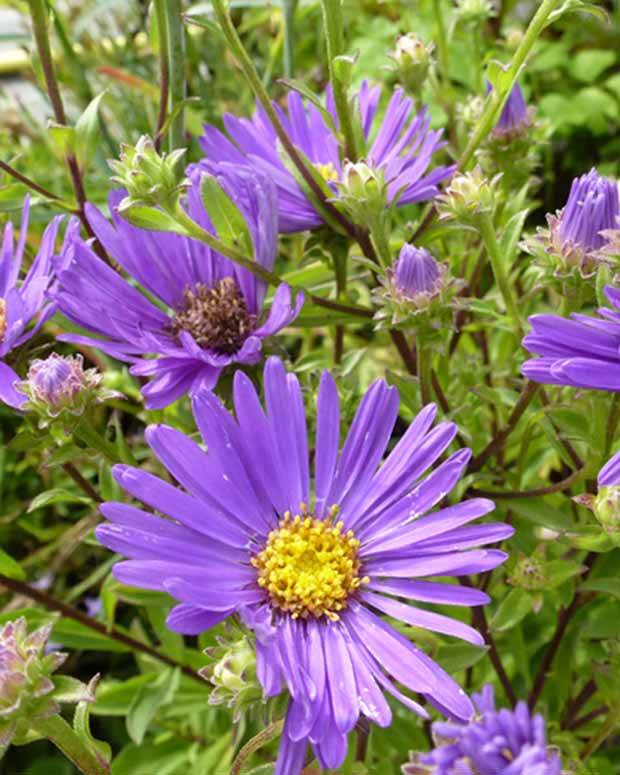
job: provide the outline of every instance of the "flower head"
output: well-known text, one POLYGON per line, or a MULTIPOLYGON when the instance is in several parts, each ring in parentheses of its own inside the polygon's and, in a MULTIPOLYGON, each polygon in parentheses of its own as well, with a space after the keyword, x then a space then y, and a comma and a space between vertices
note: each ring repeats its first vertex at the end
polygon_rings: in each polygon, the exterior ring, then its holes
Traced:
POLYGON ((489 598, 478 590, 427 580, 434 577, 482 572, 504 561, 503 552, 479 547, 510 537, 513 529, 502 523, 468 524, 494 509, 491 500, 472 499, 429 513, 457 483, 471 455, 467 449, 454 453, 423 479, 423 475, 444 454, 457 432, 453 423, 442 423, 431 429, 436 410, 433 404, 425 407, 381 465, 398 413, 398 392, 379 380, 365 394, 340 452, 339 397, 333 377, 324 372, 319 386, 313 476, 310 472, 308 438, 300 383, 277 358, 269 358, 264 371, 265 410, 250 379, 238 370, 234 377, 235 420, 212 392, 202 391, 193 398, 194 415, 208 451, 171 427, 153 426, 145 433, 151 448, 180 486, 176 487, 148 472, 118 465, 113 474, 126 491, 170 520, 123 503, 105 503, 100 509, 109 522, 96 529, 99 541, 131 559, 115 565, 114 576, 125 584, 166 591, 179 601, 166 620, 171 630, 198 634, 236 613, 253 634, 257 676, 265 696, 276 696, 286 687, 290 697, 276 775, 299 775, 309 741, 323 768, 338 768, 346 755, 348 735, 362 714, 382 727, 390 724, 391 712, 381 690, 387 691, 423 717, 427 715, 417 700, 397 689, 395 680, 451 716, 467 719, 473 709, 466 695, 447 674, 406 637, 383 620, 382 613, 408 624, 482 644, 479 633, 460 621, 401 601, 463 605, 483 605, 489 598))
POLYGON ((0 745, 7 745, 17 730, 19 722, 23 720, 27 726, 29 717, 44 717, 59 712, 59 707, 50 695, 55 687, 50 675, 64 662, 66 655, 56 652, 45 654, 45 648, 50 634, 51 626, 44 626, 28 634, 25 618, 20 618, 0 626, 0 745))
POLYGON ((391 56, 395 66, 395 70, 400 82, 410 94, 415 94, 419 92, 427 77, 432 61, 433 44, 425 44, 415 33, 409 33, 398 37, 395 48, 391 56))
MULTIPOLYGON (((223 369, 233 363, 252 364, 260 360, 263 339, 278 332, 296 317, 304 300, 300 294, 294 304, 289 286, 282 284, 276 289, 269 316, 263 321, 261 316, 266 290, 265 283, 196 240, 176 234, 147 231, 126 222, 115 210, 124 193, 118 191, 110 196, 111 225, 93 205, 86 205, 88 219, 101 244, 129 276, 130 282, 103 262, 75 232, 66 247, 59 276, 58 307, 74 323, 90 331, 92 336, 63 335, 65 341, 94 344, 110 355, 133 363, 131 374, 151 378, 143 390, 148 408, 162 407, 202 387, 213 389, 223 369), (156 299, 156 306, 136 287, 133 281, 156 299)), ((200 178, 206 172, 215 176, 246 218, 252 239, 255 259, 264 268, 271 269, 275 261, 277 246, 275 195, 271 182, 261 173, 228 164, 214 166, 203 164, 188 169, 191 181, 186 203, 188 214, 204 228, 213 231, 200 197, 200 178)))
POLYGON ((532 716, 525 702, 519 701, 514 710, 496 709, 492 685, 486 685, 481 693, 473 695, 478 714, 466 724, 453 722, 433 724, 433 732, 439 743, 431 753, 418 756, 416 760, 402 768, 404 775, 500 775, 562 775, 560 758, 549 746, 546 739, 544 719, 539 715, 532 716))
MULTIPOLYGON (((531 125, 531 112, 528 108, 522 91, 518 83, 516 83, 510 93, 495 127, 493 131, 495 135, 508 136, 513 136, 520 133, 531 125)), ((487 83, 487 94, 492 91, 491 83, 487 83)))
MULTIPOLYGON (((425 109, 413 114, 413 102, 400 88, 394 91, 381 122, 376 121, 380 89, 364 83, 356 96, 366 148, 362 154, 368 166, 381 174, 387 188, 387 201, 394 205, 404 205, 431 199, 438 193, 438 184, 453 173, 454 167, 439 166, 427 173, 433 154, 442 147, 441 131, 429 131, 430 120, 425 109)), ((213 126, 205 125, 201 145, 208 159, 239 164, 250 164, 273 179, 277 188, 278 226, 280 232, 293 232, 320 227, 324 221, 281 158, 277 137, 265 113, 259 107, 251 119, 224 115, 224 123, 230 139, 213 126)), ((300 95, 292 91, 288 96, 288 114, 278 106, 274 105, 288 135, 325 180, 326 191, 334 197, 338 196, 337 183, 342 180, 344 167, 336 134, 337 117, 332 94, 328 89, 326 110, 328 118, 313 104, 304 105, 300 95)))
POLYGON ((441 282, 442 271, 440 266, 430 253, 425 249, 416 248, 412 245, 406 243, 401 249, 393 271, 393 284, 396 290, 409 299, 414 299, 421 295, 431 297, 437 293, 441 282))
POLYGON ((523 339, 523 345, 527 350, 543 357, 526 361, 523 365, 522 372, 528 378, 541 383, 614 391, 620 391, 620 290, 608 285, 604 291, 613 308, 599 308, 597 317, 574 313, 570 318, 544 314, 535 315, 529 318, 533 330, 523 339))
POLYGON ((30 339, 52 315, 55 309, 45 296, 53 281, 52 261, 56 238, 61 218, 54 218, 44 232, 39 249, 24 278, 20 283, 19 278, 25 250, 29 216, 29 198, 25 199, 18 243, 14 245, 12 224, 7 222, 0 250, 0 401, 17 408, 21 407, 27 400, 25 396, 16 390, 17 374, 6 361, 12 350, 18 348, 30 339))
POLYGON ((23 408, 36 410, 49 420, 65 412, 76 415, 81 415, 88 405, 120 395, 100 388, 102 376, 95 368, 84 370, 82 355, 64 356, 53 353, 45 359, 37 359, 31 362, 26 380, 17 383, 17 389, 28 397, 28 402, 23 408))
POLYGON ((497 200, 497 189, 501 174, 497 175, 490 180, 478 164, 473 170, 456 175, 452 180, 445 193, 438 197, 440 220, 455 220, 465 224, 475 224, 482 213, 493 213, 497 200))
POLYGON ((539 233, 537 239, 546 253, 556 260, 562 270, 578 267, 583 275, 592 274, 600 260, 606 260, 604 254, 610 235, 619 226, 620 204, 618 183, 602 176, 594 168, 589 172, 573 180, 565 207, 554 215, 547 215, 549 229, 539 233))

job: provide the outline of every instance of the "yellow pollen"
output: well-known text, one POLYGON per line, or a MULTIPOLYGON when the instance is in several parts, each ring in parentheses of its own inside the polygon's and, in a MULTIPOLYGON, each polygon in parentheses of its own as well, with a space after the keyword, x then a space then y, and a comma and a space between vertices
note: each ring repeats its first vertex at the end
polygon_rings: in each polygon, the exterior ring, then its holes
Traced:
POLYGON ((317 163, 316 162, 315 167, 323 178, 327 181, 339 181, 339 175, 332 162, 328 162, 327 164, 317 163))
POLYGON ((7 327, 6 312, 6 304, 5 300, 0 298, 0 341, 3 339, 6 332, 7 327))
POLYGON ((368 578, 359 576, 360 562, 357 556, 359 544, 352 531, 343 532, 343 522, 334 523, 332 519, 321 520, 307 515, 306 507, 302 504, 301 515, 292 516, 288 511, 280 521, 278 528, 270 533, 264 549, 252 558, 251 562, 258 572, 258 583, 269 595, 272 605, 296 618, 320 617, 325 616, 336 622, 339 618, 339 612, 346 608, 350 596, 363 584, 368 582, 368 578))

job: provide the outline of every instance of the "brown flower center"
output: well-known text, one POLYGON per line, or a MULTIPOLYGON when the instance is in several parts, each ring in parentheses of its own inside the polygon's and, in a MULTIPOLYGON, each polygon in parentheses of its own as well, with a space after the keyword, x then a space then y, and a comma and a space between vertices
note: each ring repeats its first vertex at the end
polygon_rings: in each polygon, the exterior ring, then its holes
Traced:
POLYGON ((225 354, 231 354, 237 352, 256 325, 256 316, 249 313, 246 302, 233 277, 226 277, 219 281, 212 287, 199 283, 193 289, 187 288, 184 293, 184 307, 176 312, 171 322, 172 335, 178 336, 182 330, 189 332, 200 346, 225 354))

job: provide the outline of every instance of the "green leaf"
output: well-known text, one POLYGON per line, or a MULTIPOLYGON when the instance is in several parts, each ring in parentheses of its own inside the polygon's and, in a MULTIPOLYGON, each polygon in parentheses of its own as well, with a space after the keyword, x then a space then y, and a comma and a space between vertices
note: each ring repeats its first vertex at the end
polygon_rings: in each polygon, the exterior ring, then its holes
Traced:
POLYGON ((131 745, 125 748, 115 759, 112 765, 112 775, 176 775, 181 771, 181 767, 188 764, 192 744, 175 738, 166 741, 161 744, 153 744, 131 745))
POLYGON ((580 591, 586 591, 599 592, 620 598, 620 582, 617 576, 610 578, 601 578, 585 581, 580 587, 580 591))
POLYGON ((76 158, 80 167, 84 168, 95 153, 100 133, 99 112, 99 105, 106 92, 104 91, 92 100, 78 119, 75 126, 75 152, 76 158))
POLYGON ((164 670, 154 683, 145 685, 138 690, 131 705, 127 716, 126 725, 129 736, 138 746, 142 743, 148 726, 158 711, 173 699, 175 693, 178 688, 180 679, 180 670, 176 668, 164 670))
POLYGON ((138 692, 148 685, 153 683, 158 677, 158 673, 148 673, 132 677, 124 681, 104 681, 98 688, 96 700, 91 709, 92 714, 104 716, 126 716, 138 692))
POLYGON ((490 622, 490 626, 493 631, 499 632, 510 629, 519 623, 526 615, 532 611, 532 601, 530 595, 520 588, 513 588, 502 601, 493 616, 490 622))
POLYGON ((254 252, 252 240, 249 230, 242 213, 223 188, 215 176, 207 174, 203 174, 200 180, 200 190, 202 202, 212 222, 218 238, 225 244, 238 249, 251 256, 254 252))
POLYGON ((477 663, 486 656, 489 647, 481 647, 466 643, 444 644, 439 649, 437 655, 437 660, 445 670, 451 674, 467 669, 477 663))
POLYGON ((87 700, 92 701, 93 697, 90 692, 88 687, 81 681, 68 675, 54 675, 52 679, 55 687, 53 694, 53 698, 58 702, 65 703, 79 703, 87 700))
POLYGON ((84 625, 79 622, 72 620, 63 618, 56 622, 53 628, 52 635, 52 639, 67 647, 74 649, 115 652, 125 652, 130 650, 129 647, 84 625))
POLYGON ((75 155, 76 149, 76 133, 75 128, 49 121, 47 135, 49 138, 52 149, 58 159, 63 160, 69 154, 75 155))
POLYGON ((1 548, 0 549, 0 573, 10 578, 18 580, 25 580, 26 575, 19 563, 1 548))
POLYGON ((87 688, 91 696, 78 703, 74 714, 73 727, 78 737, 88 750, 90 750, 96 758, 102 765, 106 772, 109 772, 109 765, 111 758, 111 748, 107 742, 96 740, 93 736, 90 729, 90 714, 95 690, 99 677, 97 674, 90 682, 87 688))
POLYGON ((149 206, 130 203, 121 208, 119 206, 119 212, 123 218, 133 225, 148 230, 170 232, 185 234, 183 227, 178 224, 171 216, 159 209, 149 206))
POLYGON ((72 503, 89 504, 93 502, 88 497, 74 494, 62 488, 52 488, 41 493, 34 498, 30 503, 27 512, 30 513, 40 508, 57 503, 72 503))

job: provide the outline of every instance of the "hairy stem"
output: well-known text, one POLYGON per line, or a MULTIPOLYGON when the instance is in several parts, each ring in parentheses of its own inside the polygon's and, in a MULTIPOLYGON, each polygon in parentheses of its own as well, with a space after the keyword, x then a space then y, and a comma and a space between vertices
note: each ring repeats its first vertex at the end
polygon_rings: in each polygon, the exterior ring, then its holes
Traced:
POLYGON ((430 352, 420 338, 416 338, 416 356, 417 372, 420 390, 420 394, 422 406, 429 404, 432 400, 431 386, 432 382, 431 375, 431 363, 430 352))
POLYGON ((280 735, 284 724, 283 720, 279 720, 269 725, 265 729, 250 740, 238 753, 233 763, 230 771, 230 775, 240 775, 244 768, 251 758, 254 753, 280 735))
POLYGON ((168 109, 169 89, 169 78, 170 80, 169 68, 168 34, 166 8, 167 4, 166 0, 155 0, 154 5, 157 23, 159 47, 160 71, 160 93, 159 108, 155 133, 154 141, 156 149, 159 151, 163 137, 163 129, 165 122, 168 109))
MULTIPOLYGON (((533 686, 528 698, 528 705, 530 709, 534 708, 544 688, 549 672, 571 620, 578 610, 584 600, 584 595, 575 590, 573 598, 568 606, 560 610, 555 631, 544 654, 535 678, 533 686)), ((594 552, 590 552, 584 562, 586 571, 581 578, 581 582, 586 580, 598 555, 594 552)))
POLYGON ((32 728, 38 733, 53 743, 75 766, 83 775, 109 775, 110 771, 109 766, 87 747, 72 727, 59 715, 54 715, 47 718, 33 718, 30 723, 32 728))
POLYGON ((508 314, 512 320, 516 336, 520 342, 523 332, 518 308, 507 273, 506 273, 495 230, 490 214, 485 212, 480 215, 478 222, 478 227, 487 252, 495 279, 503 299, 508 314))
POLYGON ((163 4, 165 9, 166 19, 168 58, 169 87, 168 92, 168 111, 171 118, 168 132, 170 150, 182 147, 184 142, 184 112, 182 104, 186 97, 185 66, 185 42, 181 0, 166 0, 163 4))
POLYGON ((335 58, 344 54, 344 25, 341 0, 321 0, 327 48, 328 67, 340 129, 344 139, 345 156, 354 162, 357 158, 357 152, 352 122, 351 111, 349 106, 346 86, 338 75, 335 64, 335 58))

